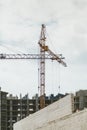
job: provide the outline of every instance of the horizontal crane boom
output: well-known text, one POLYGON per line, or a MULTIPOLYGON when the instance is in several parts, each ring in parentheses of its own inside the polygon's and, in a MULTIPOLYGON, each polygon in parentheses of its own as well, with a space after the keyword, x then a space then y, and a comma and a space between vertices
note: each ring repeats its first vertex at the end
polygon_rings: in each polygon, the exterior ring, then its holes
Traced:
MULTIPOLYGON (((1 52, 0 57, 0 59, 41 59, 42 58, 40 54, 2 54, 1 52)), ((55 60, 57 59, 53 56, 48 54, 45 54, 45 59, 50 59, 55 60)))

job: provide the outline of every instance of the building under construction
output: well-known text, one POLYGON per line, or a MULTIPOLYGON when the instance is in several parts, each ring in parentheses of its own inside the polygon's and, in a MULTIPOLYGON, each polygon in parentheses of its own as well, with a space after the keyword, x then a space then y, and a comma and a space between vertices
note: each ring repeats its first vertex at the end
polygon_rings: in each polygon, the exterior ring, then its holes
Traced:
POLYGON ((74 104, 75 110, 84 110, 82 109, 87 108, 87 90, 81 90, 77 92, 76 93, 74 97, 74 104))
POLYGON ((24 129, 29 130, 87 130, 87 108, 83 109, 85 110, 80 110, 75 112, 74 109, 75 109, 74 106, 74 95, 72 94, 70 94, 46 107, 28 117, 23 119, 19 121, 13 125, 14 130, 26 130, 24 129))
MULTIPOLYGON (((18 121, 24 118, 30 114, 32 114, 39 110, 40 108, 40 99, 37 94, 33 97, 31 98, 33 99, 29 99, 28 94, 26 94, 23 98, 21 94, 20 93, 20 98, 16 97, 18 96, 13 96, 11 93, 8 97, 8 93, 6 92, 1 91, 1 88, 0 90, 0 130, 13 130, 13 124, 18 121)), ((64 94, 59 94, 55 96, 52 94, 48 97, 45 96, 45 106, 47 106, 52 103, 65 96, 64 94)))
MULTIPOLYGON (((33 97, 31 98, 33 99, 29 99, 28 94, 26 94, 23 98, 21 94, 20 93, 20 98, 16 97, 18 96, 13 96, 12 94, 8 95, 8 93, 3 91, 2 92, 0 88, 0 130, 13 130, 13 124, 18 121, 24 118, 30 114, 32 114, 41 109, 40 106, 40 99, 37 94, 33 97)), ((87 90, 81 90, 77 92, 76 93, 74 97, 74 108, 75 112, 77 110, 84 110, 82 109, 87 108, 87 90)), ((63 95, 65 94, 59 94, 55 96, 52 93, 49 97, 45 96, 45 106, 47 106, 52 103, 67 95, 68 94, 63 95)))
POLYGON ((7 130, 7 92, 5 92, 1 91, 1 87, 0 90, 0 130, 7 130))

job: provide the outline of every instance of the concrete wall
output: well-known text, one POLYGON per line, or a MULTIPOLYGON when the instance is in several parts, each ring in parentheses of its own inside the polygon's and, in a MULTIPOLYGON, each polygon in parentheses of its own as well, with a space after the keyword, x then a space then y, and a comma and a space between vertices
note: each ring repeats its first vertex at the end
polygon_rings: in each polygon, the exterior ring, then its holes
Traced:
MULTIPOLYGON (((53 122, 50 122, 41 127, 37 128, 37 130, 87 130, 87 110, 82 110, 84 111, 81 111, 77 113, 71 114, 73 115, 66 116, 57 120, 58 119, 51 121, 53 122)), ((28 130, 27 128, 26 130, 28 130)))
MULTIPOLYGON (((54 128, 54 123, 51 123, 57 120, 59 120, 64 117, 68 115, 71 115, 73 110, 74 110, 74 100, 73 95, 69 95, 65 97, 56 102, 41 110, 35 113, 20 121, 15 124, 14 125, 14 130, 37 130, 35 129, 42 130, 51 130, 53 126, 53 130, 54 128)), ((54 129, 56 130, 58 128, 54 129)))

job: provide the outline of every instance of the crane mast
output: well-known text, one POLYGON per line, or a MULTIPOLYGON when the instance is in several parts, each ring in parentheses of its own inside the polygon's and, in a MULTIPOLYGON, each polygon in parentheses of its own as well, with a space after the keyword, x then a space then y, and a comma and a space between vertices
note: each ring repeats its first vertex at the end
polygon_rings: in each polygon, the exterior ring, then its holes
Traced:
POLYGON ((46 107, 45 106, 45 51, 43 47, 45 47, 45 39, 46 41, 45 32, 45 26, 46 25, 42 24, 41 33, 39 43, 42 47, 40 47, 40 53, 41 57, 40 62, 40 72, 39 70, 40 74, 40 108, 46 107))
POLYGON ((14 59, 12 60, 19 59, 39 59, 40 63, 39 73, 40 79, 39 77, 40 81, 40 85, 39 83, 40 89, 40 109, 44 108, 45 106, 45 59, 48 59, 55 60, 59 63, 63 65, 65 67, 67 66, 65 62, 63 60, 64 58, 60 55, 58 53, 58 55, 51 51, 48 46, 45 45, 46 39, 45 32, 46 34, 46 28, 44 24, 42 24, 40 38, 38 43, 40 48, 40 54, 5 54, 1 53, 0 56, 0 60, 7 60, 5 59, 9 60, 14 59), (47 52, 47 54, 44 53, 47 52))

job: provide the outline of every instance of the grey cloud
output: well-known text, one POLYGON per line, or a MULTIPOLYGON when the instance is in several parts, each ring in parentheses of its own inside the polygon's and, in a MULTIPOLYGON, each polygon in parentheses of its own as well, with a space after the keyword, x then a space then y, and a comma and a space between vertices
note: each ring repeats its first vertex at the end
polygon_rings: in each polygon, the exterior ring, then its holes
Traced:
POLYGON ((83 0, 74 0, 72 1, 75 6, 80 9, 84 9, 87 5, 87 1, 85 0, 81 1, 83 0))
POLYGON ((87 66, 87 51, 83 51, 83 52, 79 54, 80 55, 76 57, 74 61, 74 63, 79 65, 83 65, 87 66))

